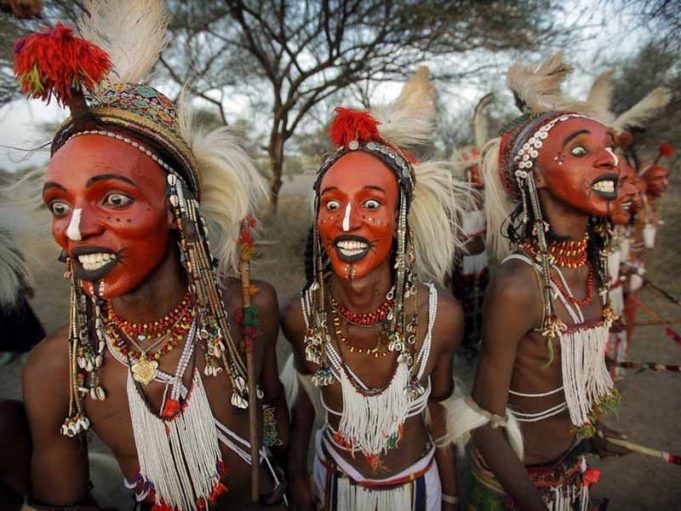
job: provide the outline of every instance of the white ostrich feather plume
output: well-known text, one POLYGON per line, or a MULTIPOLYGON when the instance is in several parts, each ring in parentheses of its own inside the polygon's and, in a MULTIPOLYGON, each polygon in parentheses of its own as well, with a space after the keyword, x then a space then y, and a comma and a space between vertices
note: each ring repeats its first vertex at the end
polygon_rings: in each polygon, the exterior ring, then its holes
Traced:
POLYGON ((598 76, 594 81, 587 97, 586 104, 591 116, 604 124, 609 125, 613 122, 614 116, 611 111, 611 106, 613 90, 613 86, 614 70, 607 70, 598 76))
POLYGON ((613 123, 612 127, 619 133, 624 129, 628 127, 641 127, 655 115, 665 108, 671 99, 671 91, 665 87, 658 87, 651 92, 628 110, 618 116, 613 123))
POLYGON ((109 75, 109 83, 138 83, 144 81, 151 72, 167 42, 166 35, 168 17, 163 0, 88 0, 85 5, 87 13, 78 20, 78 28, 81 35, 88 40, 98 45, 110 55, 115 70, 109 75))
POLYGON ((471 192, 468 184, 454 180, 446 162, 433 162, 415 164, 415 182, 414 197, 409 214, 408 220, 412 230, 415 247, 417 272, 419 280, 433 282, 443 286, 446 277, 451 271, 453 259, 456 253, 463 249, 462 236, 460 226, 468 196, 471 192))
POLYGON ((480 99, 474 110, 473 117, 473 137, 475 146, 479 151, 484 146, 489 137, 489 120, 487 115, 485 115, 485 110, 493 100, 494 96, 493 93, 488 93, 480 99))
POLYGON ((191 149, 198 163, 201 186, 201 211, 207 221, 212 254, 218 259, 217 275, 221 279, 238 274, 239 259, 238 242, 241 221, 249 216, 253 216, 259 203, 267 198, 267 189, 264 180, 254 163, 238 141, 237 136, 227 127, 221 127, 211 131, 196 126, 190 112, 188 100, 184 92, 178 102, 178 117, 181 133, 191 149))
POLYGON ((405 84, 396 100, 388 104, 372 108, 371 113, 375 119, 379 121, 378 130, 384 139, 402 148, 406 148, 417 144, 431 142, 435 126, 436 111, 435 104, 435 90, 429 79, 430 73, 428 67, 422 66, 416 72, 405 84))
POLYGON ((537 114, 554 110, 566 110, 567 102, 561 90, 561 85, 572 71, 572 67, 563 61, 563 55, 560 51, 553 54, 537 67, 531 67, 518 62, 512 64, 507 71, 507 84, 516 97, 516 102, 523 113, 530 113, 537 114))
POLYGON ((499 261, 511 252, 510 241, 504 232, 504 227, 508 224, 513 208, 513 204, 502 184, 498 169, 498 162, 500 146, 500 138, 490 140, 483 150, 481 155, 483 179, 485 184, 484 193, 484 207, 487 227, 486 234, 486 247, 499 261))

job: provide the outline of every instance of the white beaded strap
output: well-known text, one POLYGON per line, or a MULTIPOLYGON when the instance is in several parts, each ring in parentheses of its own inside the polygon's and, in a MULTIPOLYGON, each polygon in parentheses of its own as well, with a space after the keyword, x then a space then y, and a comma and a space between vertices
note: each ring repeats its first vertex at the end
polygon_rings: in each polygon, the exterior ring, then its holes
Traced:
POLYGON ((509 389, 509 394, 522 397, 544 397, 556 394, 563 390, 563 385, 553 390, 541 393, 526 393, 515 391, 509 389))
POLYGON ((546 419, 552 417, 561 413, 569 407, 565 401, 554 406, 540 412, 534 413, 527 413, 519 412, 515 410, 512 412, 513 414, 519 422, 535 422, 546 419))
POLYGON ((443 493, 441 495, 441 501, 445 503, 454 505, 459 503, 459 499, 460 500, 458 496, 454 496, 443 493))
POLYGON ((150 158, 164 169, 169 172, 175 173, 172 167, 166 163, 156 154, 137 141, 131 138, 111 131, 103 130, 85 130, 73 134, 69 139, 69 140, 78 136, 91 134, 105 136, 121 141, 132 146, 150 158))

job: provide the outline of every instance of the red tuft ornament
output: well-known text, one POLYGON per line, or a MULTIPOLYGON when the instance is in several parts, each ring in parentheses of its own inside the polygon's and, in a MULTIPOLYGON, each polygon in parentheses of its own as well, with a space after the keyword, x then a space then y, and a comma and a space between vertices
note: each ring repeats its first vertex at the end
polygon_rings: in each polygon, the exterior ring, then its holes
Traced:
POLYGON ((39 98, 49 102, 53 95, 62 106, 70 99, 73 90, 93 92, 106 75, 111 70, 112 64, 107 53, 92 43, 74 35, 72 29, 58 22, 54 28, 29 35, 16 42, 13 51, 15 63, 14 73, 20 83, 22 92, 30 98, 39 98))
POLYGON ((331 141, 337 146, 346 146, 351 142, 356 140, 360 143, 364 144, 371 141, 384 142, 378 130, 378 121, 368 112, 339 107, 335 109, 336 115, 330 126, 329 133, 331 141))
POLYGON ((664 157, 668 157, 673 155, 674 151, 674 149, 672 145, 667 143, 664 143, 659 146, 659 154, 664 157))

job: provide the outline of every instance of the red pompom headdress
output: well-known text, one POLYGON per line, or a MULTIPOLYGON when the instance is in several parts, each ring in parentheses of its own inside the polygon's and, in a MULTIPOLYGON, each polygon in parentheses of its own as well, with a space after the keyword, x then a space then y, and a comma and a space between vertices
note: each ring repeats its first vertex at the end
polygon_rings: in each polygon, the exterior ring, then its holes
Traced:
POLYGON ((352 141, 356 141, 361 144, 365 144, 372 141, 376 142, 385 143, 379 132, 378 127, 379 123, 368 111, 360 111, 348 108, 340 107, 335 108, 335 116, 331 123, 329 130, 329 135, 332 142, 336 147, 343 146, 348 146, 352 141))
POLYGON ((87 40, 75 36, 72 29, 58 22, 54 28, 26 36, 16 43, 13 50, 15 62, 14 72, 21 85, 21 91, 31 98, 39 98, 49 102, 54 95, 60 105, 66 105, 73 96, 74 91, 94 91, 112 68, 112 63, 107 53, 87 40))

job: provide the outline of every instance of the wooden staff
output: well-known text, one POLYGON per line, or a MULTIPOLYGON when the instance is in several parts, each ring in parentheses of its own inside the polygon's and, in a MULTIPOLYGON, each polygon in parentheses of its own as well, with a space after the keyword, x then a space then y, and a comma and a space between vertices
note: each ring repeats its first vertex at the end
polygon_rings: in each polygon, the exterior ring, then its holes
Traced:
POLYGON ((667 319, 663 319, 661 318, 657 320, 648 320, 638 321, 633 324, 637 327, 642 326, 663 326, 673 324, 681 324, 681 318, 667 319))
MULTIPOLYGON (((258 408, 254 339, 248 339, 246 335, 247 327, 247 312, 252 304, 252 290, 250 280, 250 247, 242 246, 240 262, 243 308, 244 338, 246 342, 246 348, 248 383, 249 432, 251 448, 251 476, 252 482, 251 497, 253 504, 258 504, 260 499, 259 462, 260 455, 259 451, 258 408)), ((244 221, 241 232, 248 236, 249 225, 244 221)), ((244 235, 242 234, 242 245, 244 235)))
POLYGON ((639 445, 629 441, 617 438, 607 437, 607 441, 615 445, 626 448, 632 451, 649 456, 662 459, 670 464, 681 465, 681 457, 667 452, 639 445))
POLYGON ((626 369, 658 371, 681 372, 681 365, 666 364, 662 364, 651 362, 647 362, 643 363, 615 361, 611 359, 606 359, 606 363, 610 366, 614 366, 626 369))

